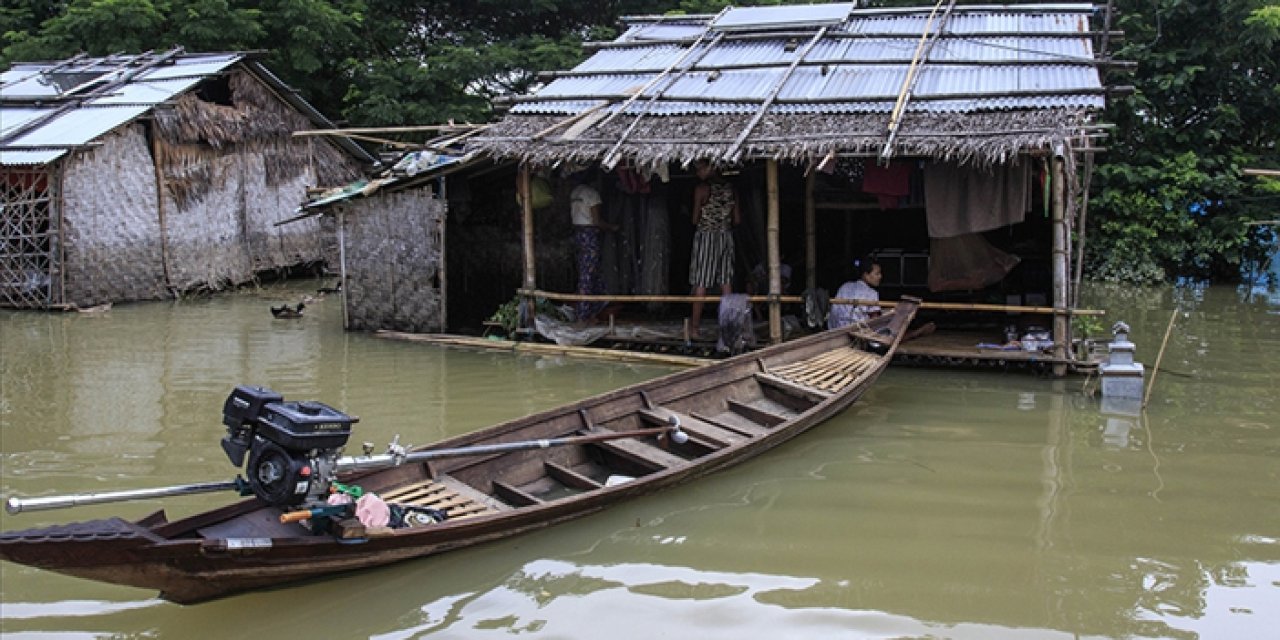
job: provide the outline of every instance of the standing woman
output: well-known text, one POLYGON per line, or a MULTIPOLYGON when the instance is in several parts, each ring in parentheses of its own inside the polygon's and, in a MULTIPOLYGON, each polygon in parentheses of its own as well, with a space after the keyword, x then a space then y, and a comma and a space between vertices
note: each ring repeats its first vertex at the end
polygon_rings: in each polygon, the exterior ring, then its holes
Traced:
MULTIPOLYGON (((692 222, 696 230, 693 240, 689 280, 695 296, 705 296, 708 287, 719 284, 722 296, 730 294, 733 274, 734 246, 731 227, 740 223, 740 214, 737 197, 732 186, 722 178, 717 170, 704 160, 697 164, 697 174, 701 182, 695 187, 692 214, 692 222)), ((697 301, 692 304, 691 334, 698 335, 703 305, 703 301, 697 301)))
MULTIPOLYGON (((598 192, 590 183, 592 172, 586 170, 573 174, 572 179, 575 185, 571 192, 571 215, 574 231, 574 239, 577 250, 578 294, 596 295, 605 294, 601 273, 601 235, 603 230, 613 230, 615 226, 604 223, 601 214, 602 200, 598 192)), ((602 301, 579 301, 576 305, 576 321, 588 322, 606 306, 602 301)))

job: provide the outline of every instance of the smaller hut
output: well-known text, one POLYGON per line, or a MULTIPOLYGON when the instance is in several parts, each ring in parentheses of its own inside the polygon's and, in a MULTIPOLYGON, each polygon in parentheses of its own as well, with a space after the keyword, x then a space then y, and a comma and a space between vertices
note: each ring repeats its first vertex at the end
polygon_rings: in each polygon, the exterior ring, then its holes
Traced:
POLYGON ((320 262, 330 257, 319 221, 277 227, 305 197, 308 188, 350 182, 373 157, 350 141, 293 137, 296 131, 334 126, 268 70, 246 53, 189 54, 177 48, 164 52, 15 64, 0 77, 0 307, 35 309, 86 307, 111 302, 159 299, 194 290, 215 290, 252 280, 258 273, 320 262))

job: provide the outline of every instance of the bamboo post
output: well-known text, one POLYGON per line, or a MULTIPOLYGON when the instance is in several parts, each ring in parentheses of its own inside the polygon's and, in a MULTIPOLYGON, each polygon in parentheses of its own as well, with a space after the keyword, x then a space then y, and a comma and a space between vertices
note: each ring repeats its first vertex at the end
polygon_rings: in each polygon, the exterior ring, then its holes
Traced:
POLYGON ((1172 314, 1169 322, 1156 360, 1152 370, 1152 374, 1150 382, 1146 390, 1141 407, 1145 409, 1148 403, 1160 366, 1163 355, 1175 323, 1179 311, 1176 307, 1172 314))
POLYGON ((163 142, 153 129, 152 133, 153 139, 153 158, 156 183, 156 191, 161 263, 165 286, 173 292, 173 282, 170 270, 164 195, 166 188, 163 169, 164 159, 164 151, 163 142))
MULTIPOLYGON (((1061 361, 1065 356, 1068 327, 1068 315, 1062 311, 1067 309, 1067 281, 1066 250, 1065 193, 1064 161, 1061 155, 1055 153, 1051 160, 1052 234, 1053 295, 1054 305, 1053 351, 1055 359, 1061 361)), ((1053 373, 1057 378, 1066 374, 1066 365, 1056 363, 1053 367, 1053 373)))
POLYGON ((438 223, 438 241, 439 259, 438 274, 439 280, 440 314, 439 328, 440 332, 447 332, 448 303, 447 250, 447 221, 448 215, 447 184, 445 178, 438 178, 438 201, 441 205, 438 223))
POLYGON ((816 290, 816 222, 814 192, 816 178, 815 171, 811 170, 806 177, 805 190, 805 212, 804 216, 806 244, 806 284, 807 290, 816 290))
MULTIPOLYGON (((531 173, 528 165, 522 165, 520 169, 518 189, 521 197, 522 213, 522 225, 524 264, 524 289, 533 290, 536 286, 536 264, 534 252, 534 226, 531 192, 531 173)), ((532 297, 527 297, 521 301, 521 306, 532 305, 532 297)), ((532 322, 532 309, 528 308, 524 316, 532 322)))
POLYGON ((339 206, 337 217, 337 234, 339 249, 339 273, 340 279, 339 284, 344 292, 342 296, 343 326, 345 330, 350 330, 349 307, 352 297, 347 286, 347 268, 345 226, 345 210, 339 206))
POLYGON ((781 305, 778 297, 781 293, 779 235, 778 165, 776 159, 769 159, 766 163, 767 193, 767 221, 766 226, 769 286, 769 327, 771 344, 778 344, 782 342, 781 321, 781 305))

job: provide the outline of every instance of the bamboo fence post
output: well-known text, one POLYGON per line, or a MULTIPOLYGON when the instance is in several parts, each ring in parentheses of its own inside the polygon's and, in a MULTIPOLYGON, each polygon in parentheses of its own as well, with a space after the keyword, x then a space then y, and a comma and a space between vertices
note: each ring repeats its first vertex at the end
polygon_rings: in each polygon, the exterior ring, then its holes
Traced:
MULTIPOLYGON (((529 290, 535 289, 536 275, 536 263, 534 253, 533 209, 531 195, 531 173, 528 165, 523 165, 520 170, 518 186, 522 205, 522 228, 524 263, 524 289, 529 290)), ((532 297, 527 297, 521 301, 521 306, 532 305, 532 297)), ((531 323, 533 317, 532 308, 528 308, 525 316, 531 323)))
POLYGON ((814 192, 816 178, 815 171, 811 170, 806 177, 805 190, 805 211, 804 215, 806 246, 806 290, 816 290, 816 222, 814 192))
POLYGON ((779 217, 778 168, 776 159, 769 159, 766 163, 767 193, 768 198, 766 231, 767 241, 769 289, 769 327, 771 344, 778 344, 782 342, 781 321, 781 305, 778 297, 781 293, 779 242, 779 217))
POLYGON ((1175 323, 1179 311, 1176 307, 1172 314, 1169 322, 1155 363, 1152 370, 1152 374, 1150 382, 1145 393, 1141 407, 1145 409, 1149 401, 1163 355, 1175 323))
MULTIPOLYGON (((1064 159, 1055 153, 1051 160, 1052 238, 1053 291, 1054 306, 1053 320, 1053 351, 1055 359, 1060 361, 1065 357, 1068 328, 1067 302, 1066 239, 1064 159)), ((1066 374, 1066 366, 1062 364, 1055 364, 1052 371, 1057 378, 1066 374)))

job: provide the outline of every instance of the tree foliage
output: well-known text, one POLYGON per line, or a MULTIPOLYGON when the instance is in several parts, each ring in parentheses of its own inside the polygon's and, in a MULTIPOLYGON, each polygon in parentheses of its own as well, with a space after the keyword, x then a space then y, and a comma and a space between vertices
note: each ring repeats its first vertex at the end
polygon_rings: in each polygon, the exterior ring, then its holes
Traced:
POLYGON ((1094 183, 1097 188, 1087 263, 1098 277, 1134 281, 1155 281, 1179 275, 1231 279, 1237 277, 1242 263, 1256 261, 1275 238, 1266 227, 1249 227, 1247 221, 1273 217, 1278 200, 1259 179, 1241 175, 1245 167, 1279 167, 1280 111, 1280 3, 1255 0, 1222 0, 1210 3, 1188 0, 1119 0, 1119 24, 1126 38, 1114 57, 1138 62, 1132 96, 1112 102, 1107 118, 1118 125, 1094 183))
MULTIPOLYGON (((585 57, 583 42, 615 37, 621 14, 716 13, 731 3, 724 0, 174 0, 6 0, 0 8, 0 65, 17 60, 61 59, 82 51, 95 55, 161 50, 180 44, 190 51, 266 50, 266 65, 320 109, 339 120, 369 126, 488 120, 494 116, 494 97, 535 89, 539 72, 571 67, 585 57)), ((1272 237, 1269 227, 1244 225, 1249 219, 1274 218, 1280 185, 1240 174, 1244 167, 1280 168, 1276 139, 1280 136, 1280 0, 1114 0, 1125 37, 1113 57, 1139 63, 1131 78, 1111 76, 1109 82, 1135 85, 1132 96, 1112 101, 1106 119, 1118 124, 1095 178, 1086 263, 1097 276, 1128 280, 1155 280, 1174 274, 1234 277, 1241 263, 1257 259, 1272 237)), ((918 0, 870 0, 867 5, 929 4, 918 0)), ((754 0, 733 5, 791 4, 809 0, 754 0)))

